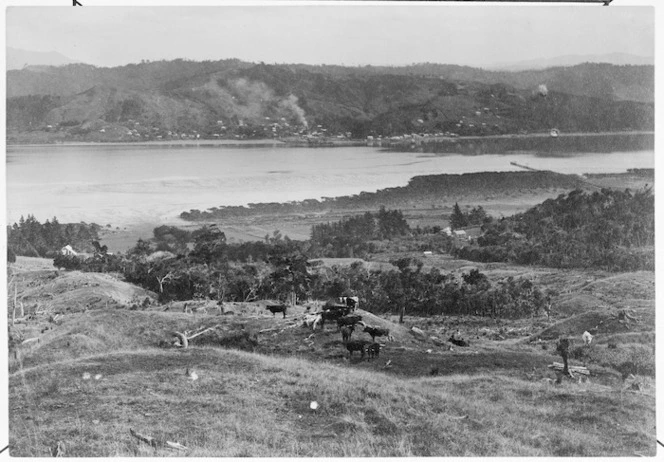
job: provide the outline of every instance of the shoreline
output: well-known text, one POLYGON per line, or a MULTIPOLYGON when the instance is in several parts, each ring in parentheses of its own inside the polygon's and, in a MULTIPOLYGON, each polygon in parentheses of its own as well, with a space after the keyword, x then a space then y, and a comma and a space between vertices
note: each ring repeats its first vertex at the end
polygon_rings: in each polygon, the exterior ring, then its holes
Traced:
POLYGON ((211 146, 245 146, 252 147, 278 145, 285 145, 286 143, 280 140, 273 140, 269 139, 259 140, 209 140, 177 140, 155 141, 141 141, 131 142, 125 141, 111 142, 77 141, 57 143, 59 142, 49 143, 31 143, 7 144, 6 148, 13 147, 69 147, 106 146, 179 146, 188 147, 211 146))
MULTIPOLYGON (((138 238, 150 238, 154 228, 163 225, 174 226, 191 231, 207 224, 216 223, 226 235, 229 243, 259 240, 277 230, 293 239, 300 240, 309 238, 312 225, 339 220, 348 215, 358 215, 370 211, 375 212, 381 205, 401 210, 412 225, 433 226, 446 222, 455 202, 466 205, 481 206, 494 217, 507 216, 524 211, 537 204, 567 192, 588 182, 574 175, 540 172, 534 175, 528 172, 487 172, 478 174, 469 174, 477 185, 484 184, 484 188, 463 188, 458 185, 444 184, 444 189, 450 186, 448 193, 436 198, 425 191, 436 188, 423 176, 423 188, 410 186, 385 188, 378 193, 368 193, 355 196, 370 199, 360 204, 345 204, 339 203, 354 196, 337 196, 333 202, 324 205, 318 210, 309 210, 305 207, 275 211, 265 210, 255 210, 245 215, 211 216, 195 220, 187 220, 180 217, 163 217, 158 221, 143 220, 139 223, 127 224, 124 230, 110 230, 101 237, 103 242, 124 251, 129 244, 134 245, 138 238), (530 181, 515 182, 506 188, 498 182, 492 185, 485 182, 485 178, 501 178, 506 174, 521 178, 543 176, 552 178, 550 182, 530 181), (400 197, 386 197, 393 194, 400 197), (414 189, 408 194, 407 189, 414 189)), ((648 172, 625 172, 615 174, 595 174, 591 179, 593 188, 600 187, 636 189, 654 181, 648 172)), ((441 175, 441 179, 452 179, 458 175, 441 175)))
MULTIPOLYGON (((220 139, 188 140, 129 141, 111 141, 107 142, 79 141, 44 143, 7 143, 6 148, 27 147, 52 147, 125 146, 167 146, 190 147, 226 146, 261 147, 269 146, 288 147, 343 147, 358 146, 381 147, 398 146, 415 142, 458 141, 492 140, 542 138, 552 138, 548 132, 540 133, 461 136, 454 137, 448 136, 422 136, 415 134, 416 138, 397 140, 384 139, 370 141, 362 139, 356 139, 340 140, 332 138, 326 139, 271 139, 237 140, 220 139)), ((655 135, 655 131, 636 131, 582 132, 561 132, 556 138, 630 135, 655 135)))

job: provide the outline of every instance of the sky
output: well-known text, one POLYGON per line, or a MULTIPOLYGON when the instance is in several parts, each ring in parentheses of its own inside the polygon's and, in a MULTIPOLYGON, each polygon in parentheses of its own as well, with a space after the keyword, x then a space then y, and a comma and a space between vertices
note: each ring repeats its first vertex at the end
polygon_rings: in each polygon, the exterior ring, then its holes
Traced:
POLYGON ((569 55, 599 55, 611 53, 627 53, 647 57, 655 56, 654 8, 647 6, 621 6, 616 3, 607 8, 596 5, 534 5, 530 6, 426 3, 340 3, 299 4, 276 2, 253 6, 90 6, 94 0, 85 0, 83 8, 44 6, 10 6, 6 11, 6 46, 33 51, 56 51, 74 60, 100 66, 113 66, 149 60, 171 59, 212 60, 234 58, 254 62, 365 65, 399 65, 423 62, 433 62, 482 66, 569 55))

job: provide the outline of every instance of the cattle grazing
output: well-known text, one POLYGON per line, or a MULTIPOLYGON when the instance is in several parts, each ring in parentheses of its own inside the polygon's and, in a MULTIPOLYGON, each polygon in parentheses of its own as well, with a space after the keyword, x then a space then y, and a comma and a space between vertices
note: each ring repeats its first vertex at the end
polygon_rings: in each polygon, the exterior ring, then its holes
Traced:
POLYGON ((593 339, 593 335, 591 334, 587 331, 585 331, 582 336, 582 339, 584 343, 584 345, 589 346, 591 343, 593 339))
POLYGON ((448 342, 450 342, 457 346, 464 347, 468 347, 469 345, 469 343, 462 339, 457 339, 453 336, 451 336, 448 340, 448 342))
POLYGON ((367 347, 368 359, 378 358, 379 356, 380 348, 380 344, 375 342, 373 343, 367 347))
POLYGON ((355 351, 359 351, 363 359, 365 352, 367 342, 362 340, 351 340, 346 342, 345 341, 345 346, 349 353, 349 357, 352 357, 352 353, 355 351))
POLYGON ((338 300, 339 303, 344 305, 348 307, 351 311, 354 311, 359 305, 359 297, 354 296, 352 297, 339 297, 338 300))
POLYGON ((346 315, 337 319, 337 324, 339 328, 343 327, 344 326, 353 326, 362 320, 362 316, 358 315, 346 315))
POLYGON ((273 315, 274 318, 275 314, 280 312, 283 313, 283 318, 285 318, 286 317, 287 307, 286 305, 267 305, 265 309, 269 310, 273 315))
POLYGON ((342 307, 325 309, 321 314, 322 318, 321 326, 324 327, 325 321, 336 321, 342 317, 348 314, 348 308, 344 306, 340 306, 342 307))
POLYGON ((390 333, 389 329, 375 327, 369 326, 365 326, 364 331, 370 335, 372 339, 372 342, 375 342, 375 337, 386 337, 389 339, 391 339, 390 333))
POLYGON ((345 343, 349 341, 354 330, 354 326, 352 325, 349 325, 341 327, 342 341, 345 343))

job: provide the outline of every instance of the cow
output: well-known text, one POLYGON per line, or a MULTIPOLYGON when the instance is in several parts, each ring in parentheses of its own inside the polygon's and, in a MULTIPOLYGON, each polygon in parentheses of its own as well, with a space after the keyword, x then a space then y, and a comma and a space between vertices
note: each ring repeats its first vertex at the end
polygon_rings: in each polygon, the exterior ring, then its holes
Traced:
POLYGON ((344 326, 353 326, 362 320, 362 316, 358 315, 346 315, 337 319, 337 324, 339 328, 343 327, 344 326))
POLYGON ((280 312, 283 313, 283 318, 285 318, 286 317, 287 307, 286 305, 267 305, 265 309, 269 310, 273 315, 274 318, 275 314, 280 312))
POLYGON ((360 351, 362 359, 364 357, 366 344, 369 342, 361 340, 352 340, 345 342, 345 346, 349 353, 349 357, 352 357, 352 353, 355 351, 360 351))
POLYGON ((338 298, 338 302, 346 306, 351 310, 349 311, 354 311, 359 305, 359 297, 355 296, 351 297, 345 296, 347 297, 340 297, 338 298))
POLYGON ((375 337, 380 337, 384 336, 385 338, 386 336, 389 341, 391 337, 389 329, 382 328, 369 326, 365 326, 364 331, 365 332, 369 334, 372 337, 372 341, 375 342, 375 337))
POLYGON ((337 305, 335 306, 328 306, 321 312, 322 318, 321 327, 324 327, 324 323, 327 321, 336 321, 349 313, 349 309, 345 306, 341 305, 337 305))
POLYGON ((349 341, 354 330, 354 326, 352 325, 348 325, 350 326, 344 326, 341 328, 342 340, 343 343, 347 343, 349 341))
POLYGON ((373 343, 367 347, 368 359, 378 358, 380 350, 380 344, 375 342, 373 343))

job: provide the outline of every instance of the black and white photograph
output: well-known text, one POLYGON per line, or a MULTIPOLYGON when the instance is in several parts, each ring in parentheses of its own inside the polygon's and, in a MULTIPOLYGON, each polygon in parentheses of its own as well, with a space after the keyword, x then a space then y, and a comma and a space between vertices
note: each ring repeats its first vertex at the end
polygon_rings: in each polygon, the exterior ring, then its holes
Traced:
POLYGON ((413 457, 655 457, 664 453, 656 386, 656 290, 655 215, 655 106, 656 24, 663 8, 653 1, 499 2, 201 1, 4 1, 4 227, 5 283, 0 384, 3 392, 0 457, 154 458, 259 457, 306 458, 413 457))

